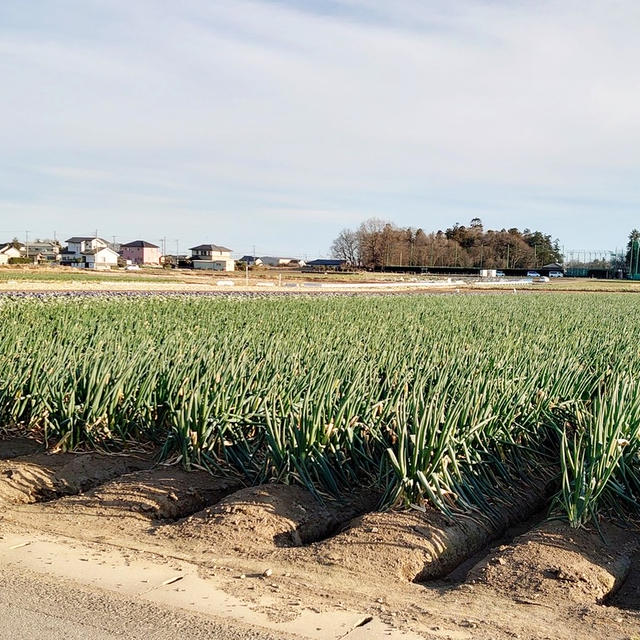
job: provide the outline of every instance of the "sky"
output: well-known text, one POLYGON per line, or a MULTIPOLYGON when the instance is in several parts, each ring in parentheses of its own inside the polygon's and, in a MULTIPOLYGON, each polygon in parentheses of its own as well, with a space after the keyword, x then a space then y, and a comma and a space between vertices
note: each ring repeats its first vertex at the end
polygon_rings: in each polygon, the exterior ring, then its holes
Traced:
POLYGON ((140 239, 181 249, 205 242, 227 245, 236 252, 314 257, 326 255, 337 232, 372 216, 432 231, 480 217, 486 228, 532 228, 549 233, 568 249, 616 249, 640 220, 640 4, 635 0, 324 0, 3 0, 0 4, 0 240, 93 234, 123 242, 140 239))

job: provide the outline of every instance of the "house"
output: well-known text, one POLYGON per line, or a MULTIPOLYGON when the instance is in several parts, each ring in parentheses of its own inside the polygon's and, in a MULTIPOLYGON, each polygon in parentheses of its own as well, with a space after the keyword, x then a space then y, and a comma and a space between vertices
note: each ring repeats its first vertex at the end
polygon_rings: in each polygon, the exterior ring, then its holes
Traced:
POLYGON ((158 246, 142 240, 138 240, 121 245, 120 250, 120 254, 122 258, 133 264, 142 265, 159 265, 161 262, 161 252, 158 246))
POLYGON ((106 241, 98 237, 87 237, 75 236, 66 240, 68 252, 78 255, 88 250, 94 250, 100 247, 109 247, 109 243, 106 241))
POLYGON ((240 261, 245 263, 250 266, 259 266, 263 264, 261 258, 260 258, 256 256, 249 255, 245 255, 240 258, 240 261))
POLYGON ((168 267, 175 268, 192 268, 191 258, 185 254, 167 254, 161 258, 163 264, 168 267))
POLYGON ((332 270, 339 271, 344 269, 348 264, 346 260, 338 259, 316 259, 306 263, 306 267, 312 270, 318 270, 323 271, 332 270))
POLYGON ((298 262, 295 258, 281 257, 268 256, 264 256, 259 258, 264 265, 269 266, 275 267, 280 266, 291 266, 294 262, 297 266, 298 262))
POLYGON ((190 248, 192 261, 194 269, 221 271, 235 271, 235 262, 231 257, 231 249, 221 246, 213 244, 204 244, 190 248))
POLYGON ((35 242, 30 242, 24 249, 25 257, 33 257, 39 261, 56 262, 60 260, 60 252, 61 248, 59 243, 56 241, 43 240, 45 241, 36 240, 35 242))
POLYGON ((112 267, 118 267, 118 262, 119 254, 109 247, 99 247, 95 249, 90 249, 84 252, 83 252, 85 268, 92 269, 109 269, 112 267))
POLYGON ((62 265, 72 266, 81 268, 104 269, 118 266, 118 262, 119 254, 110 247, 108 242, 98 237, 85 237, 75 236, 66 240, 67 246, 60 255, 60 261, 62 265))
POLYGON ((0 244, 0 265, 7 265, 12 258, 18 258, 22 257, 22 244, 15 242, 6 243, 0 244))

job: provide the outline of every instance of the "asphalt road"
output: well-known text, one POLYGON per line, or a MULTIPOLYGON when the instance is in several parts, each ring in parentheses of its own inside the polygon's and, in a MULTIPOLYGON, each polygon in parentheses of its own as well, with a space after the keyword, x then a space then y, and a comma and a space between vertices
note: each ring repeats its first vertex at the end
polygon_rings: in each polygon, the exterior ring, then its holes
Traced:
POLYGON ((60 580, 25 570, 17 565, 0 565, 0 638, 15 640, 146 640, 150 638, 157 640, 291 640, 294 636, 273 635, 269 633, 235 625, 176 609, 161 608, 149 602, 131 599, 111 592, 88 589, 73 582, 60 580))

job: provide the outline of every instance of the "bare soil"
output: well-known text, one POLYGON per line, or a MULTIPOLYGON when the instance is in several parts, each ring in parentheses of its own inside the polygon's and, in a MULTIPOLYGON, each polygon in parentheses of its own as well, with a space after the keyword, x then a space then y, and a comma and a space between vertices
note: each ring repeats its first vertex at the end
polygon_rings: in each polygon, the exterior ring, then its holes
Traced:
MULTIPOLYGON (((154 465, 150 456, 116 456, 37 453, 0 462, 0 536, 28 535, 30 540, 45 536, 48 544, 88 545, 87 570, 99 571, 98 557, 119 550, 127 567, 136 560, 193 567, 206 589, 218 589, 240 602, 264 622, 301 621, 300 637, 361 637, 357 635, 323 635, 304 624, 305 616, 322 615, 329 620, 351 610, 397 629, 400 638, 559 639, 587 638, 606 640, 640 638, 640 572, 637 533, 602 522, 605 541, 594 530, 574 530, 559 522, 533 523, 520 537, 492 549, 489 545, 507 525, 524 521, 540 504, 545 492, 513 488, 514 502, 505 506, 502 526, 467 516, 450 521, 435 511, 395 510, 383 513, 374 512, 379 496, 365 491, 340 502, 322 501, 300 488, 276 484, 244 489, 237 480, 215 478, 202 471, 186 472, 174 466, 154 465), (476 564, 453 581, 434 580, 459 566, 475 553, 476 564)), ((368 638, 387 637, 369 632, 368 638)))
POLYGON ((150 455, 108 455, 91 453, 75 454, 60 453, 56 454, 41 453, 16 457, 6 460, 0 460, 0 506, 4 503, 14 504, 38 502, 78 493, 105 481, 132 471, 151 467, 154 464, 150 455))
POLYGON ((31 439, 18 437, 9 439, 0 438, 0 460, 4 460, 26 455, 33 454, 39 451, 43 451, 43 447, 37 442, 31 439))
POLYGON ((349 496, 342 502, 321 502, 306 490, 296 486, 270 484, 240 490, 230 495, 217 504, 187 519, 175 527, 165 528, 163 533, 175 537, 197 540, 201 543, 239 552, 256 557, 261 557, 277 548, 298 547, 323 539, 334 533, 356 516, 373 508, 380 496, 370 492, 349 496))
POLYGON ((603 522, 600 533, 592 529, 569 530, 563 522, 547 522, 517 538, 512 544, 500 547, 472 569, 468 576, 469 580, 484 584, 498 591, 524 598, 533 598, 538 601, 554 602, 558 599, 572 600, 578 603, 592 602, 597 603, 604 602, 620 588, 629 574, 633 556, 640 546, 640 537, 637 531, 628 530, 603 522))

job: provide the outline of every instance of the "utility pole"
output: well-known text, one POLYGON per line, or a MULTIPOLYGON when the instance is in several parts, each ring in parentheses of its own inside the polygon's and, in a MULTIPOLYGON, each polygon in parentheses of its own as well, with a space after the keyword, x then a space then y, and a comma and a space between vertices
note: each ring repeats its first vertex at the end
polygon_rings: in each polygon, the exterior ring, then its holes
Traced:
POLYGON ((506 266, 507 270, 509 267, 509 260, 510 250, 510 246, 508 243, 507 247, 507 251, 506 266))
POLYGON ((28 259, 29 255, 29 230, 25 231, 25 248, 26 256, 28 259))

